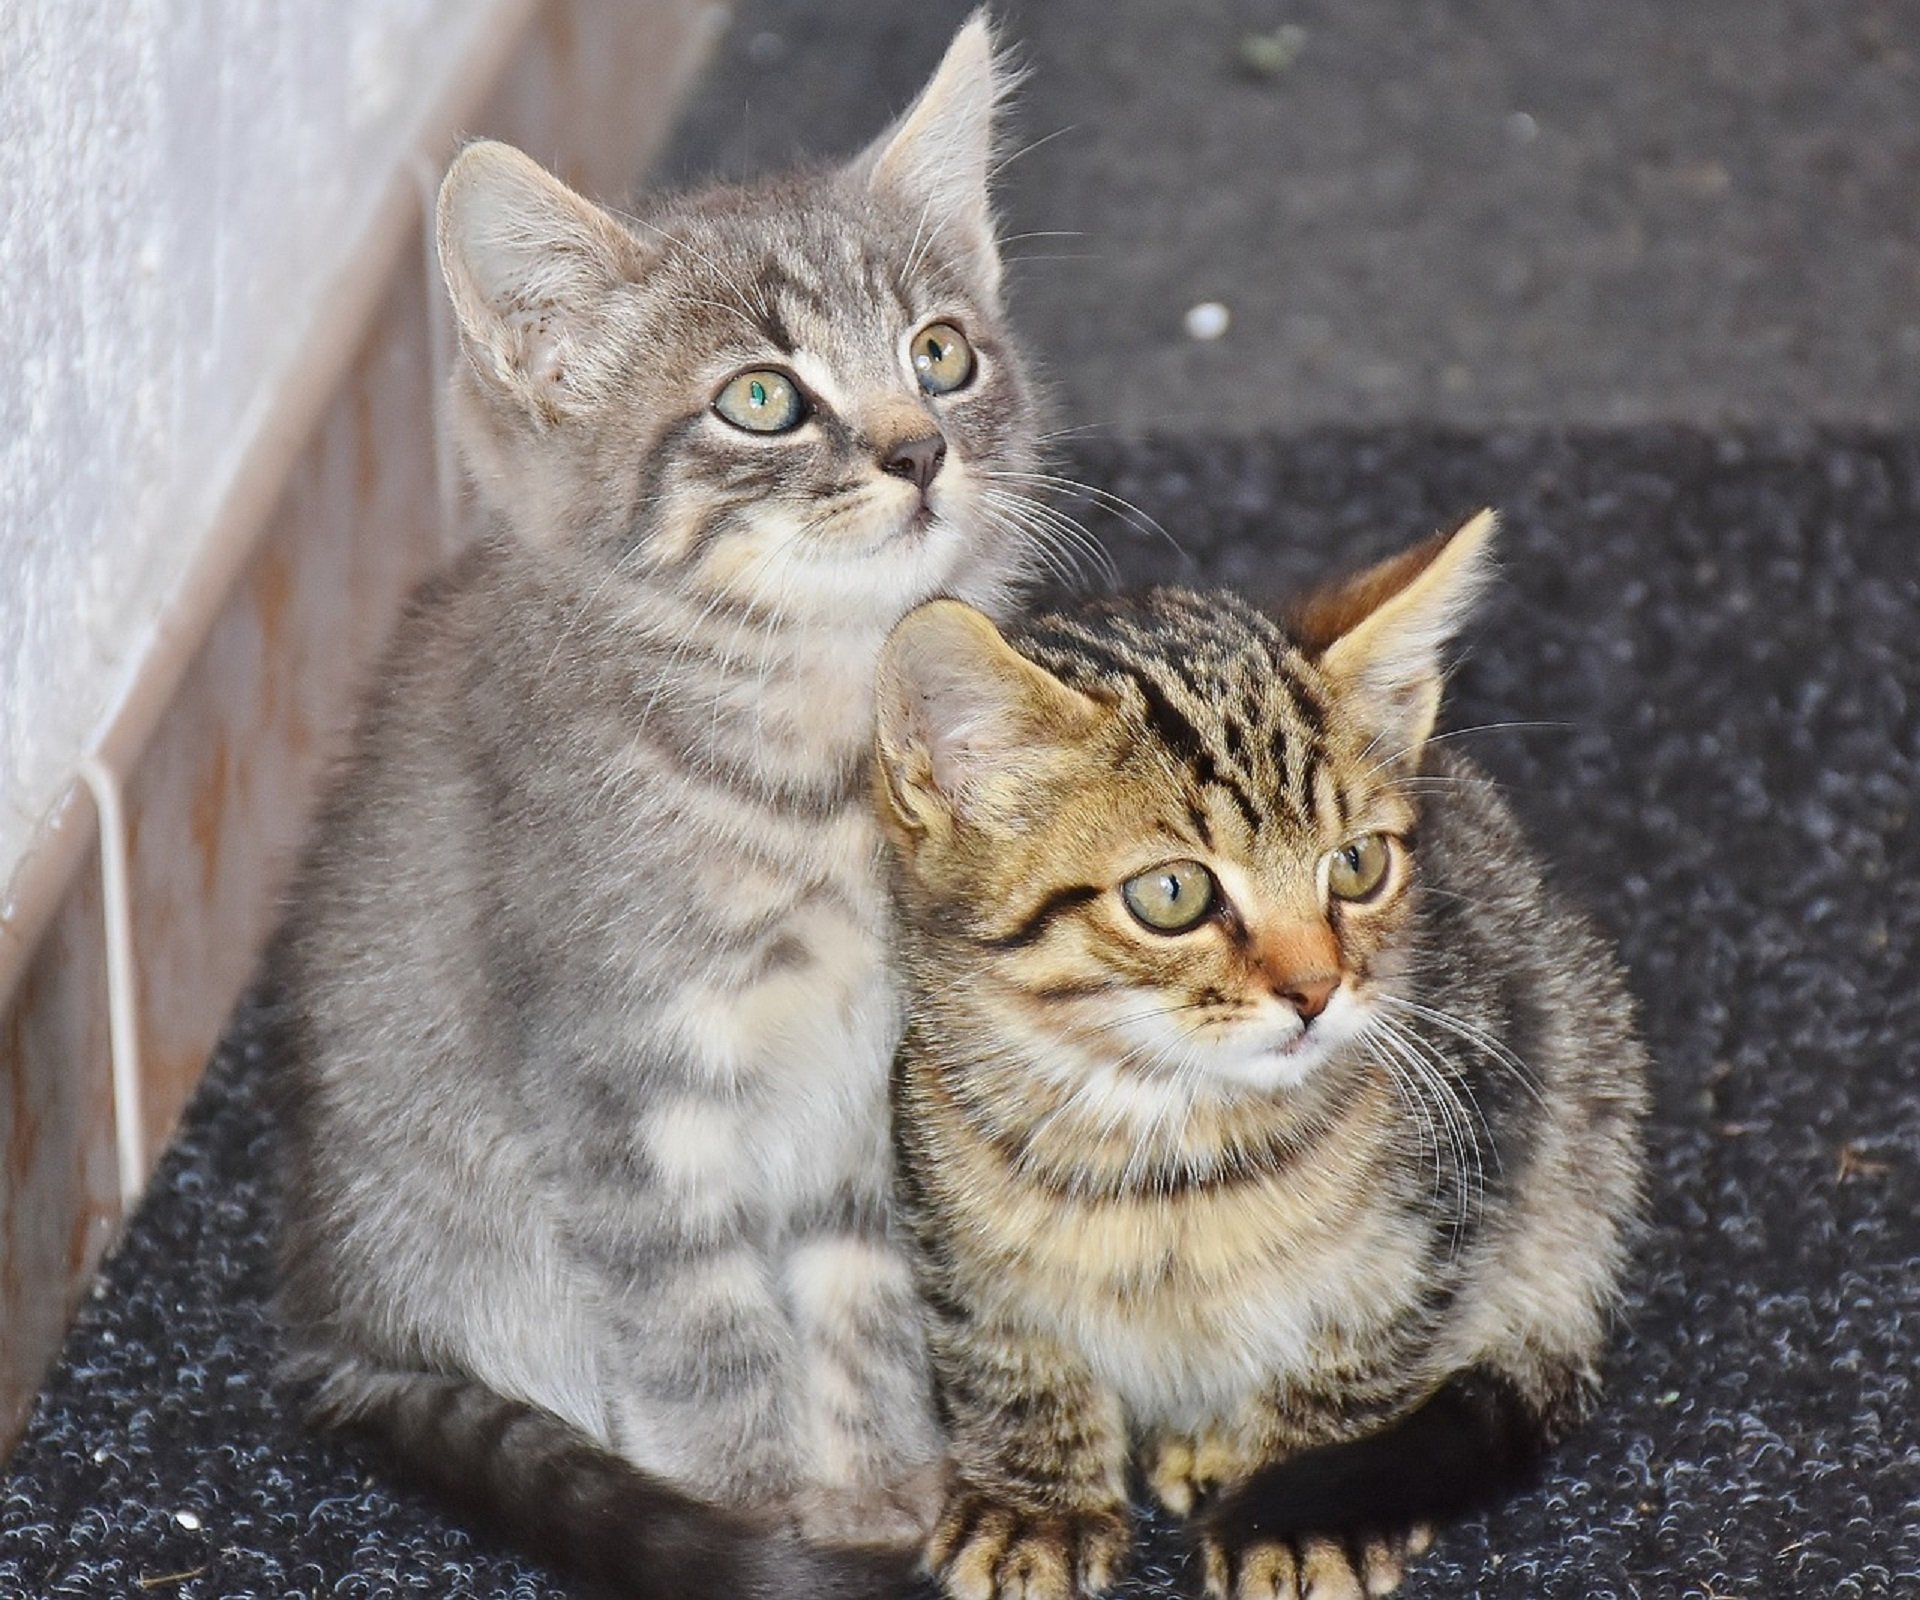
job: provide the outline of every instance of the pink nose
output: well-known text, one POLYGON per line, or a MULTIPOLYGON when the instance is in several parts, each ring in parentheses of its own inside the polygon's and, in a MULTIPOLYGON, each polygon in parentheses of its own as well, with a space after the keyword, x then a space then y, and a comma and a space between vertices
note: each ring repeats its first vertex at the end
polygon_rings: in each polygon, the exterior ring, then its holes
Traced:
POLYGON ((946 444, 942 435, 934 434, 897 443, 888 453, 882 462, 882 471, 914 482, 924 493, 941 468, 946 454, 946 444))
POLYGON ((1339 978, 1331 976, 1311 976, 1285 979, 1275 985, 1276 997, 1293 1007, 1304 1022, 1310 1022, 1322 1013, 1339 984, 1339 978))

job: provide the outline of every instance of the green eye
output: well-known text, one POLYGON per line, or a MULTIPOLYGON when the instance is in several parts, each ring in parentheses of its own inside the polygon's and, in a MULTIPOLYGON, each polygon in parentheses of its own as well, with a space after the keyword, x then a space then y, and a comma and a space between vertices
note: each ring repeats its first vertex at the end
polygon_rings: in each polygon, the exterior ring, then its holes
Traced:
POLYGON ((935 323, 917 333, 910 346, 910 358, 917 379, 924 391, 934 395, 950 393, 964 386, 973 375, 975 366, 973 351, 965 338, 957 328, 947 323, 935 323))
POLYGON ((1121 890, 1124 901, 1135 918, 1152 931, 1176 934, 1194 927, 1208 914, 1215 902, 1218 888, 1211 873, 1200 862, 1176 859, 1127 880, 1121 890))
POLYGON ((790 376, 776 369, 755 369, 737 375, 723 387, 713 401, 713 409, 722 419, 744 431, 769 434, 790 431, 806 419, 807 407, 796 383, 790 376))
POLYGON ((1391 848, 1385 834, 1371 833, 1359 837, 1333 852, 1328 859, 1328 887, 1335 897, 1350 901, 1364 900, 1376 892, 1385 880, 1391 861, 1391 848))

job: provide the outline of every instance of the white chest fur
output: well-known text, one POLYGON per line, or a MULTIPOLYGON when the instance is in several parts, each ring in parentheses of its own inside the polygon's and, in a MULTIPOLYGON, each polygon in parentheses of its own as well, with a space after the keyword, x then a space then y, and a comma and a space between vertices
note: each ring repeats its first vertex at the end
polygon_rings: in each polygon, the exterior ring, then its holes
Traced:
POLYGON ((1096 1205, 1012 1239, 992 1272, 1007 1310, 1076 1351, 1141 1424, 1191 1428, 1231 1416, 1258 1392, 1308 1377, 1344 1351, 1353 1335, 1395 1315, 1420 1289, 1422 1246, 1413 1229, 1388 1210, 1312 1211, 1269 1195, 1241 1194, 1228 1200, 1184 1206, 1175 1201, 1096 1205))
MULTIPOLYGON (((882 1183, 872 1170, 886 1160, 886 1075, 900 1033, 900 1009, 887 958, 884 912, 875 864, 876 832, 863 811, 818 827, 803 874, 777 873, 788 885, 812 880, 823 893, 789 893, 794 903, 766 923, 754 952, 737 963, 686 974, 658 1021, 696 1081, 650 1114, 644 1134, 652 1165, 684 1204, 727 1209, 763 1206, 780 1213, 857 1178, 882 1183)), ((762 870, 742 866, 740 888, 745 891, 762 870)))

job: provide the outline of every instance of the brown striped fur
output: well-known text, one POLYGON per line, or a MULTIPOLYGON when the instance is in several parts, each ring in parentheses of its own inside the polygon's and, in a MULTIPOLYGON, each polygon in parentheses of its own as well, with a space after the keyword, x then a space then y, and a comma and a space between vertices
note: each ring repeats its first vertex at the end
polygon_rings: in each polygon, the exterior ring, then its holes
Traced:
POLYGON ((1313 598, 1286 629, 1232 597, 1160 589, 1039 617, 1003 636, 968 607, 937 601, 903 621, 881 659, 877 794, 893 846, 910 1020, 895 1070, 896 1143, 953 1446, 954 1486, 929 1559, 956 1600, 1061 1600, 1103 1588, 1125 1558, 1127 1472, 1135 1457, 1164 1505, 1198 1518, 1211 1589, 1234 1600, 1387 1592, 1425 1531, 1478 1481, 1504 1477, 1587 1408, 1638 1194, 1643 1062, 1615 958, 1544 883, 1502 802, 1470 764, 1430 742, 1446 644, 1488 579, 1492 516, 1485 516, 1313 598), (1219 885, 1213 910, 1187 932, 1157 933, 1129 913, 1120 885, 1162 862, 1201 862, 1219 885), (1384 884, 1364 903, 1329 894, 1329 855, 1367 833, 1393 840, 1384 884))

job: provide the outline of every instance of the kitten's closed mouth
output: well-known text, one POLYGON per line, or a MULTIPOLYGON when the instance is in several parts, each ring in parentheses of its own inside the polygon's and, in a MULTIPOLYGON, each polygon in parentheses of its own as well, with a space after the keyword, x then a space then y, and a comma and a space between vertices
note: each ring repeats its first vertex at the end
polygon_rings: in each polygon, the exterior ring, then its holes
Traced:
POLYGON ((939 514, 929 506, 922 505, 902 518, 896 526, 879 541, 878 549, 883 550, 895 548, 902 545, 914 545, 924 542, 940 519, 939 514))

